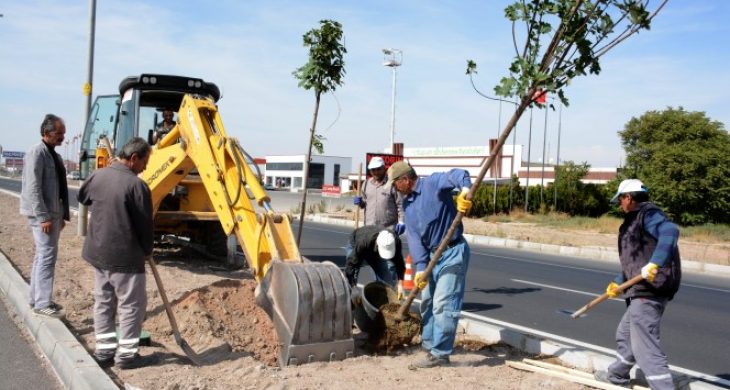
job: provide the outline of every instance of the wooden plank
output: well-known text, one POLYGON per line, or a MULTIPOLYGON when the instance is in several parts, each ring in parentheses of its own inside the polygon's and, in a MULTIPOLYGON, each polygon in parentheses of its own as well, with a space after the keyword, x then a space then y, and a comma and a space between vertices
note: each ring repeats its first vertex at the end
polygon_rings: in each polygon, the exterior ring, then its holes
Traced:
MULTIPOLYGON (((593 374, 583 371, 566 367, 560 365, 554 364, 539 360, 530 359, 524 358, 523 362, 528 364, 569 374, 590 379, 595 381, 593 374)), ((649 390, 648 388, 643 386, 633 385, 632 388, 634 390, 649 390)))
POLYGON ((517 369, 534 372, 558 378, 596 388, 606 390, 621 390, 625 389, 624 387, 597 381, 597 380, 569 374, 528 364, 527 363, 511 361, 506 361, 506 364, 510 367, 517 369))
POLYGON ((527 359, 523 359, 523 362, 532 365, 544 368, 562 372, 577 376, 594 379, 593 375, 589 373, 575 369, 573 369, 555 364, 544 362, 544 361, 529 359, 525 358, 527 359))

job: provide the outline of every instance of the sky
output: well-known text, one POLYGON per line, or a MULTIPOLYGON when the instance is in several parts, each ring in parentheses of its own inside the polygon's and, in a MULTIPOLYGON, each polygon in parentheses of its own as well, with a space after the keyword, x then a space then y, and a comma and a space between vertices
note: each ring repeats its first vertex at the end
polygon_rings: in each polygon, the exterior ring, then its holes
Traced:
MULTIPOLYGON (((476 94, 465 73, 467 59, 473 59, 479 66, 475 84, 488 95, 507 71, 514 55, 510 24, 503 14, 507 0, 473 1, 398 0, 352 1, 221 0, 202 3, 195 1, 97 1, 93 94, 117 94, 119 82, 127 76, 152 73, 185 75, 216 83, 223 90, 219 108, 228 135, 236 137, 251 156, 305 154, 314 106, 314 92, 300 89, 291 73, 307 61, 308 49, 302 45, 302 35, 327 18, 342 23, 346 48, 344 84, 333 94, 323 95, 317 131, 325 136, 325 155, 353 157, 353 167, 364 160, 366 152, 382 152, 390 142, 392 71, 383 65, 383 47, 403 50, 403 64, 397 68, 395 124, 395 140, 409 147, 461 146, 485 145, 499 133, 511 114, 505 103, 499 116, 499 104, 476 94)), ((671 0, 652 23, 652 28, 628 39, 601 59, 602 73, 574 79, 565 91, 571 104, 561 112, 549 111, 546 125, 544 111, 534 111, 532 130, 532 161, 541 161, 544 143, 548 162, 556 160, 558 127, 561 131, 560 161, 588 162, 593 167, 621 167, 625 158, 618 133, 630 119, 649 111, 681 106, 690 111, 703 111, 711 119, 730 125, 730 39, 730 2, 722 0, 671 0)), ((0 2, 0 134, 0 145, 7 151, 23 151, 39 141, 39 125, 46 112, 65 118, 68 138, 83 131, 85 98, 81 91, 87 75, 89 24, 89 1, 7 0, 0 2)), ((517 127, 517 144, 528 146, 529 114, 524 115, 517 127)), ((69 145, 57 151, 73 155, 69 145)))

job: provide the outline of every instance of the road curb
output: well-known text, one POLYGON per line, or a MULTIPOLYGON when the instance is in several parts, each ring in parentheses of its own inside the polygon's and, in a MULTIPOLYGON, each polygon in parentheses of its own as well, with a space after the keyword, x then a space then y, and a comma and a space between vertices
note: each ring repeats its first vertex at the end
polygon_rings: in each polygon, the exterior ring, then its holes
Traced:
POLYGON ((92 390, 118 390, 119 388, 99 366, 61 320, 36 316, 29 307, 27 299, 29 287, 14 268, 7 257, 0 251, 0 288, 7 297, 14 311, 19 315, 42 352, 51 364, 57 376, 66 388, 74 390, 92 390))
MULTIPOLYGON (((564 246, 551 244, 547 244, 503 238, 468 234, 463 235, 468 243, 487 246, 520 249, 535 252, 557 254, 581 258, 589 260, 609 262, 616 264, 619 262, 619 256, 617 251, 602 247, 586 247, 564 246)), ((682 269, 700 273, 707 273, 717 276, 730 276, 730 266, 715 264, 711 264, 695 261, 682 259, 682 269)), ((353 221, 325 216, 318 214, 304 216, 305 220, 315 222, 345 226, 354 226, 353 221)))

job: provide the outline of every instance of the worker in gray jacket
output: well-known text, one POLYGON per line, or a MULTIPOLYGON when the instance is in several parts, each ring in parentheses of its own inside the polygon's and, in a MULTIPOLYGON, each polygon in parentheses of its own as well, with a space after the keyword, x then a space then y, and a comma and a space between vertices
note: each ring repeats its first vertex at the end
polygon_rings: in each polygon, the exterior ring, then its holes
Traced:
POLYGON ((156 363, 159 359, 154 355, 143 356, 138 355, 140 333, 146 310, 145 273, 145 259, 153 253, 153 213, 151 195, 148 185, 137 176, 145 169, 152 149, 144 139, 136 137, 129 141, 121 150, 116 161, 108 167, 98 170, 91 174, 81 187, 78 194, 79 203, 90 206, 91 215, 87 237, 81 255, 95 269, 94 308, 94 328, 96 341, 95 358, 101 366, 106 367, 113 364, 122 369, 132 369, 156 363), (119 340, 115 328, 115 317, 119 317, 119 340))
POLYGON ((380 157, 373 157, 368 164, 368 169, 370 173, 371 177, 364 182, 360 191, 360 195, 353 198, 353 204, 361 208, 365 209, 364 225, 380 225, 386 228, 392 228, 397 235, 402 235, 405 231, 402 197, 393 187, 386 190, 384 186, 387 180, 384 160, 380 157))
POLYGON ((621 182, 612 202, 617 203, 624 214, 624 221, 619 230, 618 245, 621 271, 607 287, 606 292, 609 297, 615 298, 620 295, 615 289, 623 282, 640 274, 644 279, 624 292, 627 308, 617 328, 616 335, 617 348, 616 361, 608 367, 608 371, 596 371, 595 376, 597 380, 623 386, 630 385, 629 372, 636 363, 641 368, 652 390, 667 390, 675 388, 668 366, 667 358, 660 345, 660 323, 668 302, 672 300, 679 288, 681 280, 681 261, 678 246, 679 230, 656 205, 649 201, 648 188, 638 179, 628 179, 621 182))
POLYGON ((61 306, 52 301, 54 279, 60 233, 69 217, 68 192, 65 167, 60 155, 55 152, 55 147, 63 143, 66 130, 64 122, 61 118, 52 114, 46 114, 39 129, 43 141, 31 147, 24 157, 24 165, 21 188, 20 214, 27 217, 34 237, 35 245, 35 253, 30 278, 29 303, 36 314, 58 318, 63 315, 61 306))

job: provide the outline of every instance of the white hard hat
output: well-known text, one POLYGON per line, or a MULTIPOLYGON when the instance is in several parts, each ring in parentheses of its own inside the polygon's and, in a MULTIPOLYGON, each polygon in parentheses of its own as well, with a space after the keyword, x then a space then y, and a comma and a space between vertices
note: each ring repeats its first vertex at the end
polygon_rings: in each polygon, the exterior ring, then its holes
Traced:
POLYGON ((382 157, 372 157, 368 165, 368 170, 378 168, 386 166, 382 157))
POLYGON ((382 230, 378 235, 376 241, 379 256, 383 259, 388 260, 392 259, 395 255, 396 247, 395 235, 391 231, 387 230, 382 230))
POLYGON ((612 203, 617 203, 620 195, 622 194, 634 192, 648 192, 647 188, 640 180, 636 179, 626 179, 621 182, 616 193, 611 200, 612 203))

